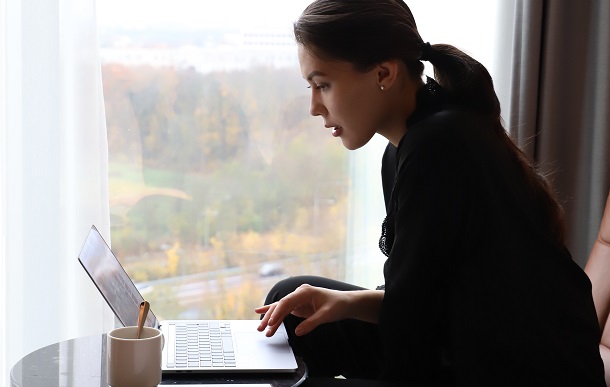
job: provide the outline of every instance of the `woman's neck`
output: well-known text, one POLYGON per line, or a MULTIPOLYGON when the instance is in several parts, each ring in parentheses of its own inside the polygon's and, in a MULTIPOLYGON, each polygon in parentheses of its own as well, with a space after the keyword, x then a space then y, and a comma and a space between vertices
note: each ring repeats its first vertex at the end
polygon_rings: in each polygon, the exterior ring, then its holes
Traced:
POLYGON ((416 97, 418 92, 424 85, 423 79, 412 79, 412 77, 405 77, 405 79, 397 88, 389 90, 388 101, 390 112, 389 118, 383 128, 377 132, 389 140, 393 145, 398 146, 398 144, 408 129, 406 123, 408 118, 412 115, 416 108, 416 97))

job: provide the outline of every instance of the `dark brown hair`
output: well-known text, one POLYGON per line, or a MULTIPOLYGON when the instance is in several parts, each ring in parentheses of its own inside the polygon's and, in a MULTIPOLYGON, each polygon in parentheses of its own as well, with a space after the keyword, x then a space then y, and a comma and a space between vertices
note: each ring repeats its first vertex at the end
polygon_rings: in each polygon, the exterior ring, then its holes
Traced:
POLYGON ((528 189, 535 200, 545 222, 544 226, 557 242, 563 243, 565 228, 562 210, 546 180, 539 174, 526 156, 513 142, 504 128, 500 114, 500 104, 494 89, 492 78, 486 68, 480 63, 454 46, 443 44, 426 45, 420 36, 413 16, 407 5, 401 0, 316 0, 307 7, 294 25, 294 33, 297 43, 304 46, 322 59, 350 62, 359 70, 365 71, 386 60, 400 59, 413 77, 422 77, 424 68, 421 55, 434 66, 435 79, 445 90, 450 102, 475 111, 493 120, 493 130, 502 140, 520 166, 528 185, 528 189))

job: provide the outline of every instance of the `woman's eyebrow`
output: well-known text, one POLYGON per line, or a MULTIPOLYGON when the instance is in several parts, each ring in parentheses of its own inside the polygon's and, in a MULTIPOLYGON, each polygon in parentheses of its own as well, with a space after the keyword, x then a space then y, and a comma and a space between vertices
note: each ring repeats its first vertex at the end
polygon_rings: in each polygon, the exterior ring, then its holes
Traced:
POLYGON ((307 81, 311 81, 313 77, 318 76, 325 76, 326 74, 322 72, 315 70, 308 75, 306 79, 307 81))

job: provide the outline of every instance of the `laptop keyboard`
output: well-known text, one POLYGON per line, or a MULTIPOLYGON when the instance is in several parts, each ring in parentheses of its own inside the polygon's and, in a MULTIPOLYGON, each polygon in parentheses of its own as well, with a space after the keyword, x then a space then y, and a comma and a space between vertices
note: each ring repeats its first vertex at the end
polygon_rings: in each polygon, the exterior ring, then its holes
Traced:
POLYGON ((195 322, 192 321, 183 323, 172 323, 168 325, 168 346, 167 368, 227 368, 236 367, 234 351, 230 325, 228 322, 195 322), (173 345, 175 351, 170 351, 173 345))

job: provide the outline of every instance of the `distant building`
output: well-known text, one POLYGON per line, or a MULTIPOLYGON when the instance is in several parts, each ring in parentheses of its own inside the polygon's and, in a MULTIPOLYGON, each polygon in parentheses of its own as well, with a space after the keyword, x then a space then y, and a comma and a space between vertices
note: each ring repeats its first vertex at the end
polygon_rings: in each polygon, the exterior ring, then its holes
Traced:
POLYGON ((171 44, 161 43, 157 45, 149 43, 144 47, 131 39, 123 37, 114 39, 100 48, 100 56, 102 64, 111 63, 117 63, 130 66, 147 65, 159 67, 193 68, 200 72, 245 70, 253 67, 262 66, 278 68, 294 67, 298 65, 296 46, 292 34, 284 31, 248 31, 244 32, 231 32, 221 33, 219 38, 215 40, 211 39, 204 44, 197 45, 190 42, 182 44, 178 43, 171 44))

